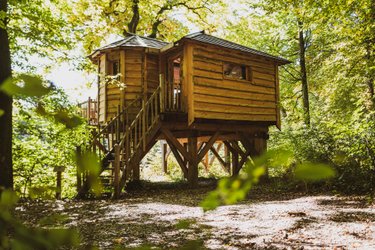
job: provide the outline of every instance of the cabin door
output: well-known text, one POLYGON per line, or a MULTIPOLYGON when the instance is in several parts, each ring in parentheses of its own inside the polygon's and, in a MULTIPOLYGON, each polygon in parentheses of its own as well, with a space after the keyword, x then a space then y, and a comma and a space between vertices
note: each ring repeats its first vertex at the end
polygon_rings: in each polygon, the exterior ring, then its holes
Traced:
POLYGON ((167 101, 166 99, 167 110, 172 111, 180 111, 181 109, 181 74, 182 76, 181 67, 181 56, 176 56, 168 59, 167 66, 167 87, 166 85, 167 91, 167 101))

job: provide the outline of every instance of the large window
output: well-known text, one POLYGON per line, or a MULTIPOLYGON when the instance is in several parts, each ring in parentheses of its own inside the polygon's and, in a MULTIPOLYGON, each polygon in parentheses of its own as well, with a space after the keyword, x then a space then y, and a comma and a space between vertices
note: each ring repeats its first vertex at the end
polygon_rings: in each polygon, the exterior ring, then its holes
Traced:
POLYGON ((236 80, 246 80, 250 81, 251 79, 250 74, 251 76, 250 68, 245 65, 224 62, 223 65, 223 73, 225 78, 228 78, 236 80))

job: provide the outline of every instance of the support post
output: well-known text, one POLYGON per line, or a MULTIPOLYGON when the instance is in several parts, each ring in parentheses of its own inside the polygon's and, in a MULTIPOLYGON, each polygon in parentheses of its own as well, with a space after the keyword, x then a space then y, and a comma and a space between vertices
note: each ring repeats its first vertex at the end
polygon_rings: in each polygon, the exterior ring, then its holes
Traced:
POLYGON ((61 166, 57 166, 54 168, 54 172, 56 172, 56 192, 55 197, 58 201, 59 200, 61 199, 62 187, 62 173, 65 169, 65 167, 61 166))
POLYGON ((230 152, 227 146, 225 144, 224 146, 224 156, 225 160, 224 158, 226 168, 230 174, 230 152))
POLYGON ((113 197, 114 199, 118 199, 120 194, 120 190, 119 186, 120 182, 120 148, 118 144, 115 144, 114 149, 115 156, 114 163, 114 183, 114 193, 113 197))
POLYGON ((139 181, 140 179, 140 163, 138 160, 134 163, 133 168, 133 181, 139 181))
POLYGON ((189 137, 188 140, 188 151, 190 155, 190 161, 188 161, 188 181, 190 186, 193 187, 197 186, 198 182, 198 161, 197 142, 197 138, 195 137, 189 137))
POLYGON ((232 176, 234 176, 238 175, 239 169, 238 170, 239 166, 239 156, 238 152, 232 152, 232 176))
POLYGON ((160 111, 162 114, 165 110, 165 91, 164 76, 163 74, 159 74, 159 78, 160 90, 161 93, 160 98, 160 111))
POLYGON ((167 174, 168 172, 168 168, 167 151, 167 143, 161 142, 162 158, 162 165, 164 173, 167 174))
MULTIPOLYGON (((81 165, 79 164, 77 164, 76 169, 77 185, 77 193, 79 193, 82 187, 82 174, 81 165)), ((81 148, 79 145, 76 149, 76 155, 81 154, 81 148)))

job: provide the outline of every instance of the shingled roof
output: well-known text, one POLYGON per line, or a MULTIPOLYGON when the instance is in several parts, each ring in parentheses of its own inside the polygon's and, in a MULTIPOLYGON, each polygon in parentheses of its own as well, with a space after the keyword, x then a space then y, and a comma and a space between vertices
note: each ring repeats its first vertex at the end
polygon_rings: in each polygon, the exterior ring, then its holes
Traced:
POLYGON ((188 39, 208 44, 219 46, 230 49, 236 50, 253 54, 258 55, 272 59, 281 63, 284 64, 290 63, 290 61, 280 57, 271 55, 267 53, 250 48, 239 44, 222 39, 211 35, 205 34, 204 30, 199 32, 193 33, 185 36, 181 39, 188 39))
MULTIPOLYGON (((286 64, 291 62, 281 57, 271 55, 267 53, 260 51, 226 40, 207 34, 203 31, 198 32, 187 35, 179 40, 187 39, 197 41, 203 43, 219 46, 230 49, 236 50, 261 56, 266 57, 270 59, 278 62, 281 64, 286 64)), ((115 48, 132 47, 141 47, 146 48, 161 49, 169 44, 169 43, 152 38, 140 36, 138 35, 129 33, 127 37, 118 41, 111 43, 100 48, 95 50, 90 56, 91 57, 97 53, 103 50, 115 48)))
POLYGON ((168 43, 153 38, 145 37, 134 34, 128 33, 128 36, 123 39, 117 41, 104 46, 97 49, 89 56, 91 56, 98 52, 103 50, 115 48, 132 47, 142 47, 147 48, 160 49, 167 45, 168 43))

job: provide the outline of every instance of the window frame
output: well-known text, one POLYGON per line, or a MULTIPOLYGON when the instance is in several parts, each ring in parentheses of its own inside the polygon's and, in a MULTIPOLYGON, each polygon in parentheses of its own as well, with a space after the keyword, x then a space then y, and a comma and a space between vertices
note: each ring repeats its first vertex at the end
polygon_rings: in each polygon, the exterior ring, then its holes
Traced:
POLYGON ((223 61, 222 64, 222 69, 223 79, 235 81, 245 82, 252 83, 252 71, 251 66, 244 64, 237 63, 225 61, 223 61), (227 76, 224 71, 225 64, 230 64, 238 66, 242 67, 241 68, 241 70, 242 72, 244 67, 245 69, 245 78, 243 79, 235 78, 227 76))

